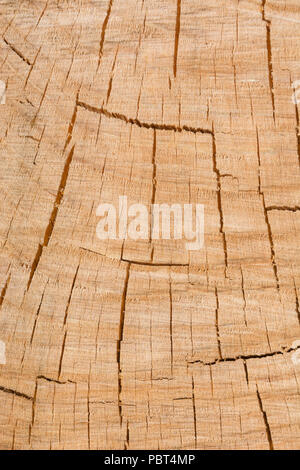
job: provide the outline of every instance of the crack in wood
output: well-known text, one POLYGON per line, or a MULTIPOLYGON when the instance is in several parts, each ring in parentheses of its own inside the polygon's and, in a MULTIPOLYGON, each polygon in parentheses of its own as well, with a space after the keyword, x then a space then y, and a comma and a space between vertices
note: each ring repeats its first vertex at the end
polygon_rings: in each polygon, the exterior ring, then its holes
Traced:
POLYGON ((246 360, 243 360, 243 365, 245 373, 245 376, 246 380, 248 386, 249 384, 249 378, 248 369, 247 365, 246 360))
POLYGON ((195 394, 194 378, 192 375, 192 398, 193 414, 194 430, 195 448, 196 450, 197 448, 197 426, 196 411, 195 394))
POLYGON ((61 353, 59 363, 58 375, 58 379, 57 380, 60 381, 59 379, 60 379, 62 367, 63 358, 64 354, 66 338, 67 334, 67 331, 65 331, 63 340, 62 345, 61 353))
POLYGON ((80 250, 100 256, 104 258, 106 258, 113 261, 120 261, 134 265, 146 266, 153 267, 189 267, 189 263, 158 263, 139 261, 131 259, 124 258, 122 255, 121 258, 114 258, 107 255, 87 248, 81 247, 79 247, 80 250))
POLYGON ((17 48, 13 45, 4 37, 3 36, 3 40, 8 47, 17 55, 18 55, 18 57, 24 61, 27 65, 32 66, 32 64, 17 48))
POLYGON ((136 261, 124 258, 121 258, 121 262, 122 261, 135 265, 145 266, 156 267, 188 267, 189 265, 190 264, 174 263, 156 263, 148 262, 136 261))
POLYGON ((45 230, 43 244, 39 244, 31 269, 27 286, 27 290, 29 290, 31 283, 39 263, 43 252, 43 248, 48 246, 54 227, 57 218, 58 210, 62 200, 64 192, 68 177, 70 167, 73 157, 75 146, 74 144, 68 155, 65 163, 59 186, 50 217, 49 222, 45 230))
POLYGON ((124 444, 124 450, 128 450, 129 448, 130 433, 129 430, 129 423, 127 420, 126 431, 126 440, 124 444))
POLYGON ((289 210, 284 205, 281 209, 280 206, 266 206, 264 193, 261 188, 261 165, 260 146, 258 130, 256 127, 256 137, 257 151, 258 165, 259 191, 258 191, 262 201, 263 208, 265 221, 267 226, 267 231, 270 245, 271 255, 271 260, 274 274, 276 281, 276 286, 279 293, 280 288, 279 281, 277 266, 275 258, 275 252, 273 239, 270 221, 269 220, 268 211, 279 209, 277 210, 289 210))
POLYGON ((298 296, 297 291, 295 280, 294 281, 294 289, 296 301, 296 311, 298 319, 299 324, 300 326, 300 309, 299 300, 298 296))
POLYGON ((9 273, 9 275, 5 283, 0 295, 0 308, 1 308, 5 297, 8 286, 10 282, 11 275, 9 273))
POLYGON ((173 376, 173 311, 172 292, 172 288, 171 279, 169 279, 169 312, 170 316, 169 321, 169 332, 170 340, 171 358, 171 373, 173 376))
POLYGON ((29 443, 31 443, 32 431, 35 419, 35 415, 36 411, 35 409, 36 407, 36 403, 37 391, 38 385, 37 380, 36 380, 34 393, 32 401, 32 415, 31 422, 29 426, 29 443))
POLYGON ((247 305, 245 293, 244 283, 244 279, 242 267, 240 267, 241 273, 241 284, 242 290, 243 302, 243 306, 244 320, 246 328, 248 326, 247 322, 246 309, 247 305))
POLYGON ((295 206, 291 207, 287 206, 278 206, 274 205, 272 206, 266 206, 266 211, 286 211, 295 212, 300 211, 300 206, 295 206))
POLYGON ((5 388, 7 387, 0 386, 0 391, 4 392, 5 393, 11 394, 18 397, 24 398, 24 399, 32 401, 33 399, 33 397, 21 392, 15 390, 10 388, 5 388))
POLYGON ((109 0, 108 6, 105 18, 104 19, 102 27, 100 40, 99 49, 98 63, 97 70, 98 72, 101 62, 101 61, 103 54, 103 50, 105 38, 106 31, 111 12, 112 7, 113 3, 113 0, 109 0))
POLYGON ((217 341, 219 356, 220 360, 222 360, 223 359, 221 345, 220 337, 219 324, 219 307, 220 309, 218 294, 217 287, 215 287, 216 306, 215 313, 215 324, 217 341))
POLYGON ((217 203, 219 212, 220 220, 220 228, 219 230, 222 236, 223 244, 224 255, 225 267, 225 279, 227 276, 228 259, 227 244, 226 235, 224 229, 224 220, 222 207, 221 192, 221 177, 220 172, 217 166, 217 155, 214 129, 213 127, 212 140, 212 148, 213 166, 213 170, 216 176, 217 184, 217 203))
POLYGON ((60 385, 72 384, 76 384, 76 382, 70 380, 64 381, 60 381, 43 375, 39 375, 35 378, 38 380, 43 380, 48 382, 53 383, 60 385))
POLYGON ((261 5, 262 13, 262 20, 265 22, 266 26, 266 43, 267 47, 268 63, 268 71, 269 85, 271 97, 272 104, 273 118, 275 124, 275 106, 274 87, 273 66, 272 56, 271 37, 271 24, 270 20, 267 20, 265 16, 265 8, 266 0, 262 0, 262 7, 261 5))
POLYGON ((299 115, 298 104, 296 100, 295 102, 295 106, 296 124, 296 131, 297 145, 297 149, 298 161, 300 167, 300 126, 299 115))
POLYGON ((178 48, 179 46, 180 26, 181 14, 181 0, 177 0, 176 22, 175 31, 174 50, 173 72, 175 78, 176 78, 177 72, 178 48))
POLYGON ((107 110, 103 106, 99 108, 88 104, 79 100, 77 103, 77 105, 91 112, 104 115, 108 118, 120 120, 126 122, 124 123, 135 125, 141 128, 160 130, 164 131, 183 132, 188 132, 196 134, 199 133, 213 135, 211 130, 199 127, 197 128, 190 126, 185 125, 181 126, 178 126, 170 124, 163 124, 144 122, 136 118, 132 118, 128 117, 123 114, 116 112, 112 112, 107 110))
POLYGON ((38 318, 39 316, 40 311, 44 296, 48 282, 48 280, 43 291, 39 305, 35 316, 34 326, 33 327, 31 336, 30 341, 30 345, 32 345, 33 339, 35 332, 36 327, 38 318))
POLYGON ((70 304, 72 296, 73 291, 77 277, 78 272, 80 264, 78 264, 73 280, 71 287, 70 293, 68 299, 65 311, 64 320, 64 325, 66 325, 68 314, 70 304))
POLYGON ((223 357, 222 359, 218 358, 212 361, 208 362, 206 362, 200 359, 191 360, 187 360, 188 365, 189 364, 201 364, 205 366, 213 366, 220 363, 229 362, 235 362, 241 360, 246 361, 252 359, 260 359, 282 355, 297 351, 300 349, 300 346, 298 346, 294 348, 288 348, 284 347, 281 351, 276 351, 268 353, 260 354, 245 355, 241 355, 230 357, 223 357))
POLYGON ((268 422, 267 414, 264 409, 263 406, 262 400, 259 392, 257 387, 257 390, 256 390, 258 401, 260 410, 262 414, 265 426, 267 438, 268 439, 269 447, 270 450, 274 450, 274 448, 270 426, 268 422))
POLYGON ((121 301, 120 317, 119 326, 119 334, 117 342, 117 353, 118 375, 118 406, 119 412, 120 424, 122 424, 123 415, 122 412, 122 408, 121 395, 122 391, 121 364, 121 345, 123 340, 124 328, 125 314, 127 294, 130 271, 131 266, 128 262, 125 275, 123 291, 121 301))
POLYGON ((273 268, 274 275, 276 280, 276 286, 279 293, 280 287, 279 282, 278 271, 275 256, 274 242, 273 239, 272 232, 267 209, 266 210, 265 199, 264 195, 262 192, 261 196, 263 207, 265 217, 265 221, 267 226, 267 231, 270 245, 271 255, 271 260, 273 268))

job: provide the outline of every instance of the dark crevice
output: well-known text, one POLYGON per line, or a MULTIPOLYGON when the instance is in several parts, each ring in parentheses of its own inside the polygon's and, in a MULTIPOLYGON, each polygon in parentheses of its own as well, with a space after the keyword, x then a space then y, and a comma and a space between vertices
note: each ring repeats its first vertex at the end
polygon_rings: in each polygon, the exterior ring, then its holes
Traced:
MULTIPOLYGON (((27 286, 27 290, 29 290, 32 280, 40 260, 43 250, 43 248, 48 246, 53 230, 57 215, 60 204, 62 200, 68 177, 69 173, 70 166, 73 158, 75 146, 74 144, 67 156, 62 173, 60 182, 49 221, 44 234, 44 239, 42 244, 39 244, 31 269, 27 286)), ((68 131, 67 137, 64 148, 63 153, 65 151, 72 138, 73 129, 74 127, 77 115, 77 100, 79 92, 78 90, 75 104, 74 109, 69 126, 68 131)), ((45 89, 47 89, 48 83, 45 89)), ((45 90, 44 96, 46 92, 45 90)))
POLYGON ((68 131, 67 138, 65 143, 64 150, 65 151, 72 138, 73 130, 75 123, 77 115, 77 99, 75 104, 73 112, 69 126, 68 131))
POLYGON ((277 209, 284 210, 284 209, 277 206, 266 206, 264 194, 261 188, 261 164, 260 149, 260 145, 258 133, 258 129, 256 127, 257 150, 258 163, 259 185, 259 195, 261 196, 263 207, 266 225, 267 225, 267 229, 270 246, 271 254, 271 260, 274 274, 276 281, 276 287, 279 292, 279 280, 277 267, 275 259, 275 252, 273 239, 271 227, 268 215, 268 211, 277 209))
POLYGON ((111 75, 109 82, 106 99, 106 105, 108 102, 111 94, 112 88, 112 84, 114 75, 114 71, 116 63, 116 61, 119 49, 119 45, 118 45, 115 56, 114 61, 112 66, 111 75))
POLYGON ((172 290, 171 279, 169 282, 169 307, 170 311, 169 330, 170 339, 171 355, 171 372, 173 376, 173 311, 172 294, 172 290))
POLYGON ((90 400, 90 375, 91 369, 89 372, 88 388, 87 405, 88 427, 88 433, 87 431, 88 437, 88 448, 90 451, 91 447, 91 425, 90 421, 91 421, 90 400))
POLYGON ((109 259, 113 261, 120 261, 134 265, 142 266, 157 267, 188 267, 189 265, 188 263, 184 264, 180 263, 157 263, 138 261, 130 259, 124 258, 122 255, 120 259, 110 257, 102 253, 82 247, 79 247, 79 249, 84 251, 90 253, 109 259))
POLYGON ((257 396, 260 410, 262 414, 265 426, 267 436, 270 450, 274 450, 274 449, 271 432, 270 427, 268 421, 267 415, 263 408, 262 400, 259 392, 257 388, 257 396))
POLYGON ((219 357, 221 361, 223 359, 221 345, 219 327, 219 302, 217 288, 215 287, 216 304, 215 315, 215 322, 216 334, 218 347, 219 357))
MULTIPOLYGON (((156 150, 157 146, 156 135, 156 131, 154 128, 153 133, 153 140, 152 161, 152 189, 151 202, 152 208, 155 203, 156 193, 156 188, 157 182, 156 175, 157 171, 156 162, 156 150)), ((150 237, 150 245, 152 242, 152 237, 153 219, 153 215, 151 212, 151 216, 150 237)), ((153 248, 152 246, 151 255, 151 263, 153 260, 153 248)))
POLYGON ((128 286, 130 271, 130 262, 127 266, 125 275, 123 291, 121 301, 120 317, 119 328, 119 335, 117 343, 117 353, 118 375, 118 406, 119 412, 120 422, 122 425, 122 412, 121 395, 122 391, 121 368, 121 344, 123 340, 124 328, 125 314, 127 294, 128 286))
POLYGON ((0 295, 0 309, 2 305, 5 297, 6 293, 10 280, 10 277, 12 276, 9 275, 5 283, 0 295))
POLYGON ((50 219, 49 223, 45 232, 44 242, 43 246, 48 246, 49 241, 51 237, 57 216, 58 210, 62 200, 67 181, 70 167, 73 157, 74 153, 75 145, 73 145, 66 159, 58 190, 53 209, 50 219))
POLYGON ((194 428, 195 444, 195 448, 197 448, 197 427, 196 412, 195 395, 194 379, 192 375, 192 396, 193 414, 194 428))
POLYGON ((29 427, 29 443, 31 443, 32 431, 35 419, 36 403, 37 391, 38 385, 36 380, 35 387, 32 403, 32 416, 31 423, 29 427))
POLYGON ((259 194, 262 194, 261 185, 261 162, 260 149, 260 145, 258 132, 258 128, 256 126, 256 136, 257 150, 258 168, 258 188, 259 194))
POLYGON ((225 262, 225 277, 227 277, 226 275, 228 264, 228 260, 227 245, 226 236, 224 230, 224 222, 222 206, 221 195, 221 177, 220 172, 217 166, 217 159, 216 144, 214 131, 213 129, 213 134, 212 143, 213 147, 212 151, 213 161, 213 170, 216 175, 217 183, 217 201, 220 218, 220 232, 222 236, 225 262))
POLYGON ((75 144, 70 151, 67 157, 64 167, 56 198, 53 207, 49 221, 45 231, 44 237, 43 244, 39 244, 31 269, 27 286, 27 290, 29 290, 32 280, 40 260, 43 250, 43 248, 48 246, 54 227, 57 216, 58 210, 62 199, 66 184, 69 172, 70 167, 74 152, 75 144))
POLYGON ((124 450, 127 450, 129 447, 129 441, 130 437, 129 428, 129 424, 127 420, 126 435, 126 442, 125 440, 124 450))
POLYGON ((105 38, 106 30, 111 12, 113 1, 114 0, 109 0, 109 2, 105 18, 104 19, 102 27, 100 41, 99 50, 99 54, 97 70, 99 69, 101 62, 101 61, 103 54, 103 49, 105 38))
POLYGON ((44 380, 48 382, 54 383, 59 385, 63 385, 67 384, 72 383, 74 384, 75 382, 69 380, 67 381, 61 381, 53 379, 43 375, 39 375, 38 377, 37 375, 37 380, 44 380))
MULTIPOLYGON (((296 124, 296 130, 297 146, 297 150, 299 166, 300 166, 300 126, 299 115, 298 104, 296 100, 295 102, 295 106, 296 124)), ((296 90, 295 91, 296 93, 296 90)), ((296 97, 296 94, 295 95, 296 97)))
MULTIPOLYGON (((26 87, 28 82, 31 75, 33 69, 36 63, 38 57, 42 47, 41 45, 37 53, 31 66, 25 81, 24 86, 24 90, 26 87)), ((26 101, 28 101, 33 107, 32 102, 31 104, 27 98, 26 97, 26 101)))
POLYGON ((300 206, 295 206, 291 207, 287 206, 278 206, 274 205, 272 206, 268 206, 266 207, 266 211, 270 211, 274 210, 281 211, 285 211, 296 212, 300 210, 300 206))
POLYGON ((179 126, 168 124, 162 124, 143 122, 136 118, 135 119, 127 117, 123 114, 115 112, 111 112, 104 108, 103 107, 99 108, 90 105, 81 101, 77 101, 77 105, 84 108, 88 111, 103 115, 109 118, 117 119, 126 122, 124 123, 135 125, 141 128, 160 130, 165 131, 184 132, 190 132, 195 134, 199 133, 212 135, 212 131, 208 129, 199 128, 195 128, 190 126, 179 126))
POLYGON ((245 360, 243 360, 243 363, 245 374, 247 385, 249 385, 249 376, 248 371, 247 364, 245 360))
POLYGON ((190 264, 172 263, 159 263, 143 262, 130 260, 125 258, 121 258, 121 261, 129 263, 135 265, 158 267, 188 267, 189 265, 190 264))
POLYGON ((79 268, 79 265, 78 265, 74 276, 70 292, 67 303, 65 311, 64 320, 64 325, 66 324, 67 320, 68 313, 69 307, 70 304, 73 291, 77 277, 78 272, 79 268))
POLYGON ((30 345, 32 344, 34 335, 35 334, 36 324, 37 326, 37 321, 40 311, 44 296, 46 288, 48 282, 47 282, 44 290, 42 294, 40 302, 35 316, 34 326, 33 327, 31 336, 30 341, 30 345))
POLYGON ((300 326, 300 311, 299 300, 297 292, 297 290, 296 285, 294 280, 294 287, 296 302, 296 311, 298 319, 299 324, 300 326))
POLYGON ((40 244, 39 243, 37 251, 32 264, 28 282, 27 285, 27 290, 29 290, 33 277, 40 259, 42 254, 43 246, 40 244))
POLYGON ((262 193, 261 195, 264 212, 266 225, 267 225, 267 229, 270 246, 271 254, 271 260, 276 281, 276 286, 278 291, 280 290, 278 272, 277 266, 275 258, 275 254, 274 243, 272 234, 271 225, 269 220, 267 208, 266 209, 264 194, 262 193))
POLYGON ((43 103, 47 92, 50 81, 51 81, 54 68, 54 64, 51 70, 50 75, 47 82, 43 92, 42 95, 38 108, 31 122, 31 127, 33 128, 43 103))
POLYGON ((265 6, 266 0, 262 0, 262 20, 265 22, 266 26, 266 39, 268 58, 268 69, 269 85, 272 103, 273 117, 274 123, 275 121, 275 106, 274 87, 273 66, 272 56, 271 39, 271 22, 265 18, 265 6))
POLYGON ((241 284, 242 290, 243 302, 243 306, 244 320, 246 327, 248 326, 247 322, 246 309, 247 305, 245 293, 244 280, 243 272, 241 266, 241 284))
POLYGON ((299 346, 295 348, 282 348, 282 350, 268 353, 252 355, 240 355, 232 357, 224 357, 220 360, 219 358, 209 362, 206 362, 200 359, 187 361, 188 364, 201 364, 205 366, 212 366, 220 363, 227 362, 235 362, 241 360, 246 361, 252 359, 262 359, 264 358, 277 356, 286 354, 287 353, 294 352, 300 349, 300 346, 299 346))
POLYGON ((14 395, 18 397, 24 398, 24 399, 32 401, 33 399, 33 397, 23 393, 17 391, 12 389, 1 386, 0 387, 0 391, 2 391, 2 392, 14 395))
POLYGON ((176 22, 175 31, 174 49, 174 53, 173 72, 175 78, 177 74, 177 67, 178 51, 179 43, 180 29, 181 9, 181 0, 177 0, 176 22))
POLYGON ((192 399, 192 397, 189 397, 187 396, 185 397, 174 398, 173 401, 190 400, 192 399))
POLYGON ((58 377, 58 383, 60 378, 62 367, 62 363, 64 354, 66 338, 67 334, 67 332, 65 332, 63 340, 61 352, 59 364, 58 377))
POLYGON ((41 135, 40 139, 38 139, 38 143, 35 154, 33 161, 33 164, 36 165, 36 159, 38 155, 40 148, 41 144, 44 134, 46 126, 47 125, 44 125, 41 135))
POLYGON ((48 0, 47 0, 45 5, 41 13, 35 26, 35 29, 37 29, 43 16, 44 16, 44 14, 48 6, 48 0))
POLYGON ((5 38, 3 38, 3 40, 8 47, 16 54, 18 55, 18 57, 22 59, 27 65, 31 66, 32 64, 27 58, 23 56, 23 54, 5 38))

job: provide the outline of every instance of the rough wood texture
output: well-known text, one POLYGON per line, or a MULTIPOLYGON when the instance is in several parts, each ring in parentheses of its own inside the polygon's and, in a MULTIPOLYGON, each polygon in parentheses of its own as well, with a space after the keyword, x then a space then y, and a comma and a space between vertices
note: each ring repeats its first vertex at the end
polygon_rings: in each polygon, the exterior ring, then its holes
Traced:
POLYGON ((300 172, 299 104, 292 102, 293 83, 300 79, 300 0, 50 0, 0 1, 0 78, 6 85, 6 103, 0 106, 1 189, 0 251, 0 338, 6 348, 6 363, 0 366, 0 445, 2 449, 221 449, 294 449, 300 446, 299 346, 300 300, 300 172), (96 207, 102 202, 116 202, 124 193, 131 202, 205 203, 205 249, 193 252, 186 251, 181 241, 100 241, 96 235, 96 207))

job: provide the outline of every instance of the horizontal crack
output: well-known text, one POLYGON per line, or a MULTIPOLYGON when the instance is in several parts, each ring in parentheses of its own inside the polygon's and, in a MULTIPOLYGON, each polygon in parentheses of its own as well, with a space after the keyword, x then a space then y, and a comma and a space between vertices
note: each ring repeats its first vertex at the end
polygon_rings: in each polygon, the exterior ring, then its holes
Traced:
POLYGON ((34 398, 28 395, 17 391, 12 389, 1 386, 0 387, 0 391, 20 397, 25 399, 28 400, 32 401, 33 399, 34 398))
POLYGON ((280 211, 286 211, 295 212, 300 211, 300 206, 295 206, 291 207, 287 206, 278 206, 274 205, 272 206, 268 206, 266 207, 266 211, 271 211, 275 210, 280 211))
POLYGON ((146 266, 161 267, 173 267, 171 266, 188 267, 189 265, 190 264, 172 263, 156 263, 146 262, 134 261, 129 259, 121 258, 121 261, 129 263, 136 265, 146 266))
POLYGON ((101 257, 106 258, 113 261, 120 261, 131 264, 136 265, 155 267, 189 267, 188 263, 185 264, 181 263, 157 263, 149 262, 137 261, 121 257, 120 259, 118 258, 114 258, 102 253, 82 247, 79 247, 80 250, 101 256, 101 257))
POLYGON ((202 360, 197 360, 187 361, 188 364, 196 364, 198 363, 207 366, 211 366, 224 362, 234 362, 240 360, 259 359, 281 355, 299 350, 300 346, 299 346, 295 348, 284 348, 280 351, 277 351, 263 354, 251 355, 240 355, 233 357, 224 357, 221 359, 216 359, 212 361, 208 362, 206 362, 202 360))
POLYGON ((37 376, 37 381, 38 379, 43 380, 54 383, 61 385, 66 385, 64 384, 72 383, 74 384, 75 382, 69 380, 67 381, 61 381, 53 379, 50 378, 42 375, 38 375, 40 376, 37 376))
POLYGON ((212 131, 208 129, 191 127, 186 125, 182 126, 178 126, 169 124, 162 124, 143 122, 136 118, 132 118, 128 117, 123 114, 115 112, 111 112, 104 108, 103 107, 99 108, 90 105, 81 101, 77 101, 77 106, 81 107, 91 112, 106 116, 108 118, 112 118, 120 120, 126 122, 126 123, 135 125, 141 128, 160 130, 166 131, 183 132, 190 132, 195 134, 199 133, 212 135, 212 131))

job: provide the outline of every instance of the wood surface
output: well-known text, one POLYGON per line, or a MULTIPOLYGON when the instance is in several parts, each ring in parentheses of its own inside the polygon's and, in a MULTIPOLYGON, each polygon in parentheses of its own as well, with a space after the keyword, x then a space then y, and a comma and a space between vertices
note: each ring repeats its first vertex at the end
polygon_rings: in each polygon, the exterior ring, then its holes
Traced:
POLYGON ((0 106, 0 339, 5 348, 5 363, 0 364, 0 449, 297 449, 300 445, 300 249, 300 148, 299 125, 300 104, 293 97, 300 75, 300 0, 0 0, 0 80, 6 85, 6 95, 0 106), (103 202, 117 203, 119 195, 127 195, 129 203, 200 203, 205 205, 205 247, 198 251, 187 251, 182 240, 98 240, 96 207, 103 202))

